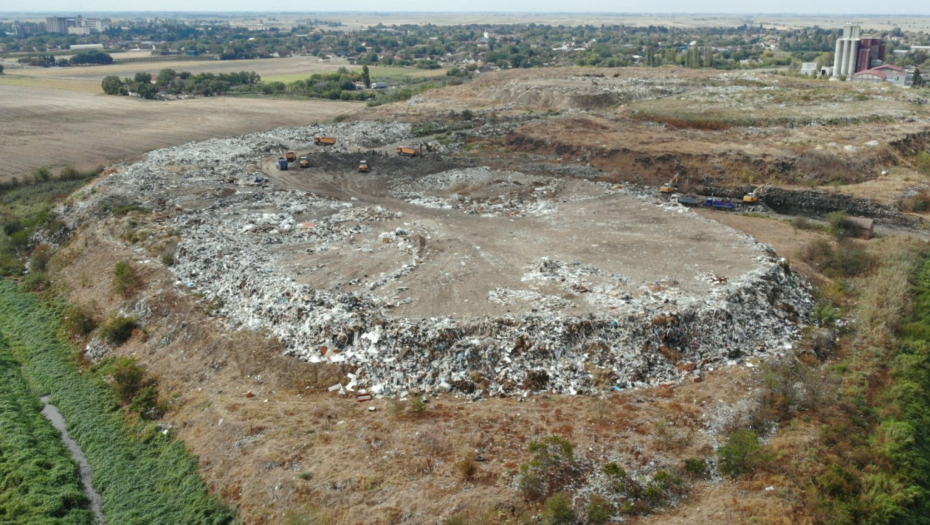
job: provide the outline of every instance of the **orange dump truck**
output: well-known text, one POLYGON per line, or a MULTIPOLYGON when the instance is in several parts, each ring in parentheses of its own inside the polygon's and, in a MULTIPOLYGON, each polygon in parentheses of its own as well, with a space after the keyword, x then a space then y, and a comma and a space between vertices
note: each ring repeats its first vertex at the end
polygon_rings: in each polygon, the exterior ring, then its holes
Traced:
POLYGON ((290 163, 294 162, 298 159, 297 158, 296 152, 292 151, 288 151, 285 155, 286 160, 290 163))
POLYGON ((397 148, 398 155, 403 156, 414 157, 418 155, 419 151, 416 149, 408 147, 402 147, 397 148))
POLYGON ((315 145, 321 145, 325 146, 329 145, 333 145, 337 142, 336 138, 318 136, 320 137, 315 137, 315 145))

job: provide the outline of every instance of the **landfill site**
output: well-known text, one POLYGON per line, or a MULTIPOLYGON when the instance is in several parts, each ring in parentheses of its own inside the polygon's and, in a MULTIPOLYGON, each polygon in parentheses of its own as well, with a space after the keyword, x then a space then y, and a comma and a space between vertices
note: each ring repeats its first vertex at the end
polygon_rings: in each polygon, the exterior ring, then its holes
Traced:
MULTIPOLYGON (((837 209, 875 220, 876 235, 905 231, 922 235, 923 217, 901 210, 900 200, 930 189, 905 160, 928 146, 926 103, 914 94, 846 84, 827 91, 822 83, 749 73, 643 70, 567 71, 510 71, 414 96, 408 102, 358 110, 351 117, 167 147, 115 164, 56 210, 62 226, 38 240, 59 247, 61 290, 102 319, 131 315, 140 327, 119 347, 94 334, 82 343, 89 366, 113 356, 136 357, 157 380, 167 410, 158 427, 174 434, 199 458, 200 474, 222 501, 236 508, 242 523, 409 523, 540 523, 541 500, 529 497, 524 466, 533 462, 532 442, 555 435, 574 445, 575 461, 558 481, 579 510, 596 496, 608 499, 614 523, 738 523, 763 514, 780 524, 793 503, 776 487, 732 484, 719 474, 715 452, 733 429, 746 425, 763 392, 764 366, 797 361, 835 346, 836 332, 817 326, 812 271, 798 249, 830 236, 815 223, 837 209), (685 458, 704 458, 707 471, 657 499, 618 489, 603 467, 615 462, 641 489, 682 470, 685 458), (128 262, 142 283, 128 294, 115 294, 110 277, 121 261, 128 262), (733 127, 687 127, 703 107, 733 127), (791 226, 796 215, 816 224, 806 229, 791 226)), ((817 400, 812 382, 798 385, 798 397, 817 400)))
POLYGON ((280 129, 233 139, 218 139, 157 151, 103 179, 72 213, 113 199, 171 215, 163 226, 181 232, 173 268, 180 285, 222 305, 216 312, 232 330, 264 330, 284 343, 289 354, 309 362, 345 363, 354 369, 347 382, 333 388, 390 395, 455 390, 475 397, 543 390, 573 394, 656 385, 749 355, 789 350, 812 306, 807 287, 767 245, 643 190, 615 184, 496 169, 466 161, 444 160, 442 149, 409 159, 385 153, 413 139, 409 124, 360 123, 280 129), (276 171, 268 163, 287 149, 307 154, 311 168, 276 171), (335 152, 314 145, 314 136, 333 136, 341 147, 335 152), (372 171, 356 171, 362 149, 372 171))

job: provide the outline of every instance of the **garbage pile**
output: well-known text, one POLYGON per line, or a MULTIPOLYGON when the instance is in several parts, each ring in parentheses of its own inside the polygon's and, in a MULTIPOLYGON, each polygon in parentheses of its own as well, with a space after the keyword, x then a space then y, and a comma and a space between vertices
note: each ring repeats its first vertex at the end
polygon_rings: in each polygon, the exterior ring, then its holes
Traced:
MULTIPOLYGON (((415 220, 401 228, 378 226, 404 216, 397 210, 272 187, 249 186, 263 157, 320 134, 356 141, 389 141, 410 132, 406 124, 355 123, 282 129, 242 137, 210 140, 152 152, 142 161, 120 169, 58 213, 65 223, 73 227, 90 219, 114 199, 136 199, 152 210, 173 213, 172 227, 182 234, 173 266, 179 284, 222 306, 218 313, 232 329, 266 330, 285 344, 288 354, 313 363, 340 363, 352 370, 352 383, 333 385, 334 390, 365 389, 374 394, 399 395, 453 390, 471 396, 509 395, 541 390, 577 394, 677 382, 748 355, 781 353, 800 337, 799 326, 809 320, 814 306, 808 284, 777 259, 770 247, 755 243, 754 270, 727 279, 711 274, 694 276, 709 283, 708 293, 690 294, 676 288, 676 283, 659 281, 637 286, 625 275, 604 271, 593 265, 545 257, 530 261, 522 278, 580 296, 597 308, 586 314, 572 314, 572 303, 559 296, 531 290, 492 289, 486 299, 495 304, 528 303, 534 307, 524 313, 472 318, 443 316, 416 318, 391 315, 399 300, 381 289, 418 270, 425 231, 415 220), (394 269, 330 287, 314 287, 300 281, 281 258, 296 253, 311 255, 354 250, 362 256, 371 249, 352 241, 368 231, 400 261, 394 269), (238 181, 234 191, 228 181, 238 181)), ((480 179, 485 188, 521 189, 512 207, 488 208, 483 213, 527 212, 544 200, 535 196, 556 190, 560 182, 550 178, 477 169, 439 173, 394 188, 411 201, 433 197, 472 214, 477 208, 437 192, 480 179)), ((613 185, 583 182, 606 193, 624 191, 613 185)), ((671 213, 690 213, 675 203, 661 203, 671 213)), ((311 273, 320 269, 311 265, 301 270, 311 273)), ((636 195, 645 205, 651 197, 636 195)))

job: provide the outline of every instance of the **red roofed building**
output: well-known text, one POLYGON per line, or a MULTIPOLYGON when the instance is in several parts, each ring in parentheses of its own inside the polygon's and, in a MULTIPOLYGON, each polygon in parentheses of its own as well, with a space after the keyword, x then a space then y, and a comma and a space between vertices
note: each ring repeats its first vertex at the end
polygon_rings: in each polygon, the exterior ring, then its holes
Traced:
POLYGON ((851 81, 855 82, 859 82, 879 84, 886 82, 898 86, 905 87, 911 84, 913 73, 897 66, 891 65, 882 65, 873 68, 858 72, 852 75, 851 81))

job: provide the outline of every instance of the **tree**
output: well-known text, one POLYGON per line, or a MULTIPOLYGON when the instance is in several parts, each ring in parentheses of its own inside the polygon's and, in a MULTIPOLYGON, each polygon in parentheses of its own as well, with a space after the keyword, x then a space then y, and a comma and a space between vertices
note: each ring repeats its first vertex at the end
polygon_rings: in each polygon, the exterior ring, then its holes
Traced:
POLYGON ((371 85, 370 72, 368 66, 364 65, 362 69, 362 74, 364 83, 367 89, 371 87, 371 85))
MULTIPOLYGON (((915 87, 921 87, 924 85, 924 81, 919 70, 919 68, 915 68, 912 80, 912 85, 915 87)), ((0 68, 0 72, 2 72, 2 68, 0 68)))
POLYGON ((104 78, 102 82, 102 88, 105 94, 112 95, 117 95, 124 94, 124 86, 122 81, 116 76, 111 75, 104 78))
POLYGON ((3 69, 4 69, 2 65, 0 65, 0 74, 3 74, 3 69))
POLYGON ((108 54, 98 50, 90 50, 86 51, 80 52, 71 57, 70 62, 72 65, 87 64, 98 64, 105 65, 113 63, 113 58, 108 54))
POLYGON ((165 87, 169 85, 174 79, 177 75, 173 69, 164 69, 159 72, 155 83, 159 86, 165 87))

